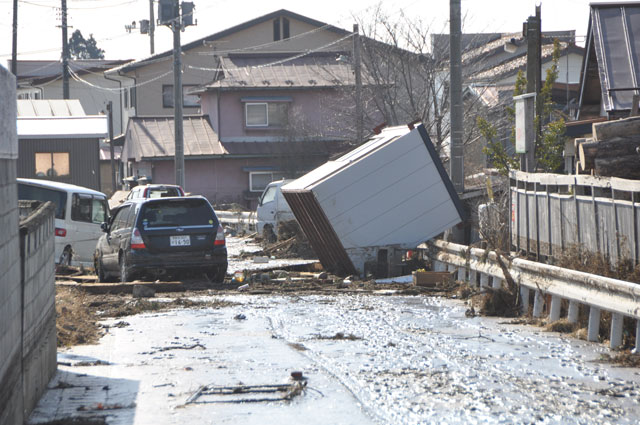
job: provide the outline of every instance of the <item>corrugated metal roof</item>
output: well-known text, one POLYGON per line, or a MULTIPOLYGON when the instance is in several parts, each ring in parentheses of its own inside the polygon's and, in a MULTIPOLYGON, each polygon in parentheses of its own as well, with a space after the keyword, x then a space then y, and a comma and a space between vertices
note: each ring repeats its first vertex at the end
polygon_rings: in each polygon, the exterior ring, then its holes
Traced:
POLYGON ((292 54, 287 58, 280 55, 236 55, 225 57, 220 57, 220 67, 223 71, 223 78, 207 86, 211 88, 226 87, 258 88, 333 87, 354 84, 354 75, 350 64, 337 61, 336 55, 316 54, 311 54, 300 57, 292 54))
MULTIPOLYGON (((173 157, 175 153, 174 126, 173 117, 131 117, 127 128, 123 159, 134 159, 139 162, 142 158, 152 158, 173 157)), ((210 124, 207 116, 188 116, 183 118, 184 152, 185 157, 192 156, 222 155, 227 153, 210 124)))
POLYGON ((631 109, 633 94, 640 94, 640 3, 635 3, 599 4, 591 4, 590 31, 588 42, 594 45, 597 59, 604 111, 625 110, 631 109))
POLYGON ((79 100, 75 99, 68 100, 54 99, 35 100, 29 99, 19 99, 17 101, 18 117, 55 117, 86 116, 82 106, 79 100))

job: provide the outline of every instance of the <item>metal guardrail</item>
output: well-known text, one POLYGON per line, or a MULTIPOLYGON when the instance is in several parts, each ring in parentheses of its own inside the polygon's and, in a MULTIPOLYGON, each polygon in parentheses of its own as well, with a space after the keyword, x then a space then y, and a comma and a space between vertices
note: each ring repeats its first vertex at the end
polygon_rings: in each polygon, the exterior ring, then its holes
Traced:
MULTIPOLYGON (((589 306, 589 318, 588 341, 598 341, 601 310, 611 312, 612 316, 610 347, 615 348, 622 344, 623 317, 628 317, 636 320, 636 350, 640 349, 640 285, 624 281, 517 258, 509 261, 505 258, 503 263, 514 281, 520 287, 523 312, 528 311, 530 290, 535 292, 533 311, 533 317, 542 317, 545 300, 545 295, 551 295, 551 304, 549 308, 549 321, 555 321, 560 319, 562 299, 569 300, 567 319, 573 323, 577 322, 579 304, 589 306)), ((495 252, 437 240, 429 243, 431 259, 434 263, 434 270, 456 272, 459 280, 468 281, 473 286, 479 285, 485 287, 490 285, 494 288, 502 287, 505 276, 498 262, 495 252)))

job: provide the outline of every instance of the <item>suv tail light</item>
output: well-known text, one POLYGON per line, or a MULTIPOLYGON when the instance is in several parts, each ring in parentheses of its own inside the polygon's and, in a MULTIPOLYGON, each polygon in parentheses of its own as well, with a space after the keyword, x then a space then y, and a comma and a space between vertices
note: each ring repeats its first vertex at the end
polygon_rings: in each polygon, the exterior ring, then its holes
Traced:
POLYGON ((138 229, 139 228, 134 228, 134 229, 131 236, 131 249, 146 249, 145 243, 144 242, 138 229))
POLYGON ((55 228, 55 236, 64 237, 66 236, 66 229, 62 228, 55 228))
POLYGON ((219 224, 217 231, 216 238, 214 242, 214 246, 224 246, 226 242, 225 243, 225 238, 223 226, 219 224))

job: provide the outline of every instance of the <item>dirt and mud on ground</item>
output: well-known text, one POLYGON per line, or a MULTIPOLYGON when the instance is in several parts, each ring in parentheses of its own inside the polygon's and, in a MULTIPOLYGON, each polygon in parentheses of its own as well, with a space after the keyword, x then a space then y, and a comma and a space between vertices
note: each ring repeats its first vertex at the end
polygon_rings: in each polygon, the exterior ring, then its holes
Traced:
POLYGON ((593 344, 550 330, 527 324, 527 319, 480 316, 481 310, 495 306, 496 296, 450 283, 432 287, 412 286, 407 278, 365 282, 326 275, 309 260, 288 259, 294 268, 305 267, 306 271, 286 270, 249 239, 229 238, 230 263, 243 274, 232 273, 226 284, 213 287, 196 280, 183 283, 179 291, 148 293, 140 298, 128 293, 92 293, 85 290, 91 283, 57 285, 58 328, 60 337, 59 370, 30 419, 29 424, 64 423, 110 425, 208 423, 259 424, 289 422, 310 424, 469 423, 636 423, 640 415, 640 371, 611 364, 619 358, 622 366, 633 366, 634 354, 613 353, 603 345, 593 344))

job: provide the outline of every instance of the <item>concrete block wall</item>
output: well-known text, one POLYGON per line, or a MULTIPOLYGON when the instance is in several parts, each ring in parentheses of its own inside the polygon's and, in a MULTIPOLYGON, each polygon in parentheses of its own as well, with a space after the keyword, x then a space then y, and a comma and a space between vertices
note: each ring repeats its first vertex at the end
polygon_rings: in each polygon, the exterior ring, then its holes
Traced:
POLYGON ((16 130, 17 108, 16 104, 15 77, 0 65, 0 424, 21 424, 23 420, 23 406, 21 366, 22 362, 21 327, 21 280, 18 206, 16 182, 17 168, 16 160, 18 151, 16 130))
POLYGON ((54 206, 50 203, 42 205, 31 215, 20 223, 16 180, 17 172, 18 140, 16 132, 17 108, 16 104, 15 77, 0 65, 0 425, 23 424, 57 370, 56 353, 54 241, 54 206))
POLYGON ((22 376, 21 372, 22 360, 22 331, 20 247, 16 177, 16 160, 0 159, 0 230, 0 287, 0 424, 21 424, 23 420, 23 413, 22 376))
POLYGON ((29 413, 35 406, 57 368, 57 358, 55 296, 54 231, 54 220, 55 208, 52 203, 48 202, 41 206, 31 215, 20 223, 20 236, 22 271, 22 311, 23 321, 22 342, 24 410, 29 413))

